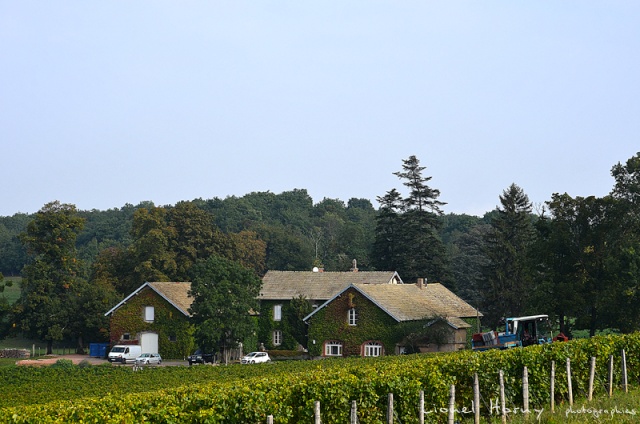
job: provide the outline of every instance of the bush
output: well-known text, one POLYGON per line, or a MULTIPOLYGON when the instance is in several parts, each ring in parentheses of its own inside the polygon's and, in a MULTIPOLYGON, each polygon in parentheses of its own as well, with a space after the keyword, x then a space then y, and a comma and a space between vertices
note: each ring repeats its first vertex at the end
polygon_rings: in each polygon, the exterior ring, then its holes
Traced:
POLYGON ((57 368, 66 369, 73 368, 74 365, 72 361, 68 359, 59 359, 50 367, 57 368))

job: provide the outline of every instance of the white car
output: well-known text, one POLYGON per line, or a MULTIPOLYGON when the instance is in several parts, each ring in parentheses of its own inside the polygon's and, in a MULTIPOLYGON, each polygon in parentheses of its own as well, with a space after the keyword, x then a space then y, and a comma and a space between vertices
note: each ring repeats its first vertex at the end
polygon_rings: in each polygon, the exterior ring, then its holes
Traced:
POLYGON ((161 364, 162 360, 161 356, 157 353, 144 353, 142 354, 136 358, 136 365, 161 364))
POLYGON ((252 352, 241 358, 241 363, 244 364, 249 364, 260 363, 271 362, 271 360, 267 352, 252 352))

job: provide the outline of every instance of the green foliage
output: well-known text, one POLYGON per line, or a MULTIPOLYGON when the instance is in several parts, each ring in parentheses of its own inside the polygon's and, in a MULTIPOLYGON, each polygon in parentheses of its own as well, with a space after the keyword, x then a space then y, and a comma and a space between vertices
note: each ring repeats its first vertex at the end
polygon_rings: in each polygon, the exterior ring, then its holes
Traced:
POLYGON ((484 274, 482 293, 482 309, 486 320, 492 328, 496 327, 501 318, 525 315, 531 296, 533 281, 529 257, 535 234, 531 214, 531 204, 527 196, 521 188, 512 183, 503 193, 500 197, 501 206, 498 210, 498 215, 491 223, 491 228, 485 235, 485 242, 487 261, 484 274))
MULTIPOLYGON (((78 216, 75 206, 54 201, 44 206, 27 226, 27 231, 20 236, 33 260, 24 268, 21 295, 14 308, 15 318, 20 330, 29 336, 48 341, 48 352, 50 352, 53 340, 60 340, 69 335, 68 323, 73 320, 78 311, 75 298, 86 282, 81 274, 82 267, 78 261, 75 244, 77 233, 83 228, 84 220, 78 216)), ((77 336, 77 327, 74 332, 77 336)))
POLYGON ((440 218, 442 213, 440 206, 445 204, 437 199, 441 192, 426 185, 432 178, 423 176, 423 172, 426 168, 421 166, 419 161, 415 156, 411 156, 403 162, 403 171, 394 173, 409 190, 409 195, 404 198, 394 188, 383 197, 378 197, 381 207, 376 228, 376 236, 373 249, 376 269, 397 270, 405 281, 414 281, 418 278, 427 278, 431 281, 438 281, 451 286, 447 255, 439 233, 442 222, 440 218))
MULTIPOLYGON (((585 395, 588 382, 590 357, 596 356, 596 379, 606 379, 609 355, 616 356, 615 385, 620 385, 620 351, 624 348, 628 358, 629 380, 635 386, 640 376, 640 335, 610 336, 502 351, 498 350, 483 352, 464 351, 446 354, 410 355, 366 359, 358 358, 316 361, 285 361, 252 366, 184 367, 162 367, 136 372, 124 367, 101 367, 61 369, 0 368, 0 379, 5 382, 0 388, 0 422, 97 422, 107 421, 130 422, 263 422, 272 414, 277 422, 286 423, 311 422, 314 402, 320 401, 323 422, 349 422, 350 400, 357 400, 359 422, 384 422, 388 392, 394 394, 394 408, 399 422, 416 423, 419 392, 424 391, 426 409, 448 407, 449 385, 456 384, 456 407, 470 406, 473 398, 472 386, 474 373, 478 373, 482 400, 481 413, 488 418, 489 401, 499 398, 498 373, 504 371, 508 403, 512 406, 522 405, 522 372, 525 365, 529 372, 530 405, 533 409, 549 405, 549 376, 551 360, 556 362, 556 392, 559 402, 566 401, 568 392, 565 365, 566 357, 571 359, 574 397, 585 395)), ((442 422, 443 416, 428 414, 426 422, 442 422)), ((597 384, 595 396, 605 394, 605 386, 597 384)))
POLYGON ((59 359, 50 367, 57 368, 66 369, 73 368, 74 366, 73 362, 71 360, 67 359, 59 359))
POLYGON ((194 299, 190 309, 192 320, 196 327, 195 337, 198 346, 206 351, 226 352, 228 348, 236 347, 238 343, 256 332, 255 323, 249 312, 258 310, 258 295, 263 282, 252 271, 243 267, 238 263, 221 257, 213 256, 206 260, 199 261, 192 270, 192 282, 190 294, 194 299))

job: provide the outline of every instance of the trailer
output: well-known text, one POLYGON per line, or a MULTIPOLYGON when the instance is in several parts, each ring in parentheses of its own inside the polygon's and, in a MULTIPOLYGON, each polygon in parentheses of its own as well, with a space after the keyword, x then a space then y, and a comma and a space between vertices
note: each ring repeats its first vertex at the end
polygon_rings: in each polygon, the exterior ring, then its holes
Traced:
POLYGON ((533 316, 513 317, 505 319, 505 331, 501 332, 493 331, 472 334, 472 349, 479 351, 491 349, 506 349, 527 346, 537 344, 551 343, 552 337, 549 322, 548 315, 531 315, 533 316))

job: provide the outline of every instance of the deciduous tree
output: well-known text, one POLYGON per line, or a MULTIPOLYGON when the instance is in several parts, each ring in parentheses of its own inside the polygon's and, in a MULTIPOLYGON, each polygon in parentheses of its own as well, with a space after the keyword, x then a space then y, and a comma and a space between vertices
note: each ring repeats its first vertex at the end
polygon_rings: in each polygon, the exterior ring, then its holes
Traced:
POLYGON ((258 297, 262 282, 254 272, 243 267, 239 263, 217 256, 213 256, 207 259, 199 261, 192 269, 192 282, 190 295, 194 298, 190 310, 195 328, 195 338, 200 348, 207 350, 215 350, 224 354, 226 362, 229 349, 233 348, 256 331, 256 327, 250 313, 258 311, 258 297))
POLYGON ((62 340, 69 332, 69 323, 74 320, 73 298, 77 284, 83 284, 82 276, 78 274, 81 267, 78 261, 75 243, 78 232, 82 229, 84 220, 78 216, 75 206, 54 201, 45 205, 28 225, 26 232, 20 236, 32 258, 31 262, 24 267, 21 295, 16 305, 17 323, 20 330, 28 336, 47 341, 47 353, 51 353, 53 341, 62 340))

